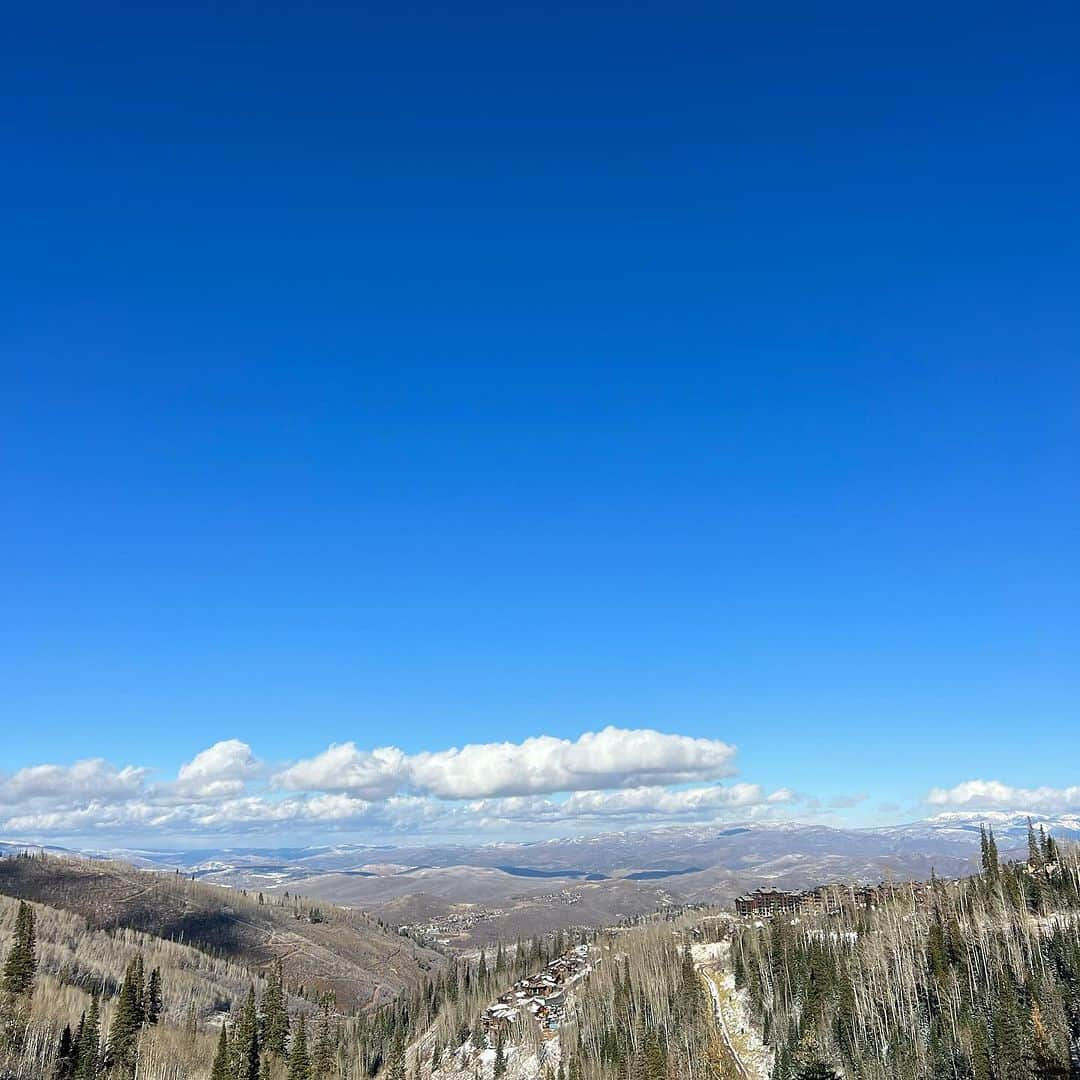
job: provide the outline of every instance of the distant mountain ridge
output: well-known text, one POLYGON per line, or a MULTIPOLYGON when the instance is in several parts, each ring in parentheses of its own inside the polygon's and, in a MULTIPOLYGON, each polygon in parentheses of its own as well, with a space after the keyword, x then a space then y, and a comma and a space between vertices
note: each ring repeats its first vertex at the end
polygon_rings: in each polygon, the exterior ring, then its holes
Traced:
POLYGON ((532 841, 461 844, 440 843, 382 844, 347 843, 315 846, 199 848, 173 851, 148 849, 70 849, 29 840, 0 840, 0 855, 36 850, 101 859, 118 859, 136 866, 175 869, 202 876, 243 869, 295 881, 318 874, 339 873, 379 877, 421 869, 474 866, 539 877, 617 877, 665 871, 680 875, 716 866, 740 870, 778 857, 799 854, 885 856, 922 855, 966 858, 978 851, 980 826, 993 827, 1001 848, 1025 845, 1028 818, 1060 839, 1080 840, 1080 814, 1043 815, 1018 811, 950 812, 906 824, 856 828, 797 822, 745 822, 716 825, 671 826, 532 841))

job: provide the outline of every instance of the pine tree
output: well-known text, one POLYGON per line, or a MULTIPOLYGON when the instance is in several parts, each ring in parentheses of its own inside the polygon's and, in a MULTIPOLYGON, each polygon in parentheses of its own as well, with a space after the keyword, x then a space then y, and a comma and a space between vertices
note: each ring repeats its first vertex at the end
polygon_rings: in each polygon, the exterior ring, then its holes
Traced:
POLYGON ((223 1023, 221 1028, 216 1052, 209 1080, 233 1080, 232 1063, 232 1056, 228 1036, 227 1025, 223 1023))
POLYGON ((493 1074, 496 1080, 504 1075, 506 1071, 506 1059, 503 1033, 500 1031, 496 1039, 494 1063, 493 1066, 493 1074))
POLYGON ((661 1044, 658 1033, 654 1027, 649 1033, 645 1042, 645 1061, 647 1080, 663 1080, 667 1075, 667 1064, 666 1055, 661 1044))
POLYGON ((1042 862, 1042 853, 1031 817, 1027 817, 1027 832, 1028 864, 1031 869, 1037 869, 1041 868, 1042 862))
POLYGON ((142 953, 138 952, 133 962, 132 981, 139 1026, 141 1027, 145 1020, 146 998, 146 980, 144 960, 142 953))
POLYGON ((137 957, 128 966, 123 980, 107 1042, 106 1064, 108 1068, 116 1068, 123 1076, 133 1071, 138 1033, 141 1026, 142 1016, 141 999, 141 957, 137 957))
POLYGON ((278 959, 273 966, 267 979, 261 1002, 261 1033, 264 1047, 278 1058, 285 1059, 289 1026, 284 989, 282 962, 278 959))
POLYGON ((98 997, 94 994, 89 1008, 81 1025, 81 1030, 78 1042, 78 1062, 75 1072, 75 1080, 96 1080, 99 1073, 100 1041, 100 1009, 98 997))
POLYGON ((328 1005, 324 1010, 312 1055, 312 1072, 314 1080, 325 1080, 335 1068, 336 1044, 330 1018, 328 1005))
POLYGON ((298 1023, 297 1030, 292 1040, 288 1064, 288 1080, 311 1080, 310 1060, 308 1053, 305 1018, 301 1013, 298 1023))
POLYGON ((79 1022, 72 1037, 72 1046, 70 1054, 70 1063, 68 1071, 68 1077, 73 1078, 79 1075, 79 1059, 80 1047, 83 1041, 86 1022, 86 1011, 81 1014, 79 1022))
POLYGON ((1051 834, 1047 833, 1042 825, 1040 828, 1040 839, 1044 864, 1049 865, 1057 864, 1059 858, 1055 842, 1051 834))
POLYGON ((476 1021, 471 1037, 472 1046, 474 1051, 485 1049, 488 1045, 488 1041, 485 1033, 480 1015, 478 1015, 476 1021))
POLYGON ((56 1052, 56 1059, 53 1076, 53 1080, 72 1080, 76 1061, 74 1038, 70 1026, 66 1024, 61 1033, 56 1052))
POLYGON ((684 1023, 689 1022, 699 1009, 701 1002, 701 985, 695 969, 691 950, 688 943, 683 949, 681 961, 681 972, 680 1005, 684 1023))
POLYGON ((259 1064, 259 1046, 258 1019, 254 986, 251 985, 245 1004, 242 1008, 235 1024, 232 1038, 233 1060, 233 1072, 237 1080, 258 1080, 259 1064))
POLYGON ((0 987, 5 994, 16 997, 29 992, 32 988, 37 965, 35 917, 33 909, 26 901, 20 901, 17 911, 13 942, 4 966, 0 987))
POLYGON ((158 1023, 163 1006, 161 977, 159 968, 154 968, 151 972, 147 985, 144 1007, 144 1022, 149 1025, 154 1025, 158 1023))

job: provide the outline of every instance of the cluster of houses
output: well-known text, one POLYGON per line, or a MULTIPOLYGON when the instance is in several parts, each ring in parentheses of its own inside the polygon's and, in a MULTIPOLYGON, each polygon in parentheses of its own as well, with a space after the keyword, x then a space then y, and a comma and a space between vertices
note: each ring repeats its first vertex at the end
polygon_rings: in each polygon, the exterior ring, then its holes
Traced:
POLYGON ((917 905, 925 900, 930 888, 928 884, 916 881, 899 883, 885 882, 874 885, 827 884, 803 891, 790 891, 773 888, 760 888, 736 898, 735 905, 737 914, 746 917, 768 917, 784 914, 837 914, 844 909, 853 907, 876 908, 891 900, 905 897, 917 905))
POLYGON ((480 909, 476 908, 461 912, 452 912, 434 919, 430 922, 402 925, 398 930, 426 942, 434 941, 448 945, 451 937, 466 934, 479 924, 497 919, 504 915, 503 909, 480 909))
POLYGON ((587 944, 580 944, 551 961, 537 974, 521 979, 484 1010, 481 1016, 481 1024, 486 1033, 493 1035, 506 1032, 525 1010, 532 1013, 543 1030, 556 1031, 565 1018, 566 990, 573 983, 584 977, 591 969, 589 956, 590 948, 587 944))
POLYGON ((581 892, 568 889, 531 897, 530 899, 534 902, 554 904, 559 903, 564 903, 568 905, 576 904, 581 902, 582 896, 581 892))

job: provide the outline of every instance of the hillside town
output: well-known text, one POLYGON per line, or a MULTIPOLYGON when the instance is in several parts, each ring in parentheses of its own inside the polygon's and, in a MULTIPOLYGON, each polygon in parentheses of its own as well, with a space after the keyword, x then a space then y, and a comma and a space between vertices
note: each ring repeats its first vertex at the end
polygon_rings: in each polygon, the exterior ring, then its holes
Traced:
POLYGON ((532 1013, 543 1031, 556 1031, 566 1017, 566 991, 571 985, 587 976, 592 969, 589 944, 579 944, 552 960, 538 973, 521 979, 482 1012, 481 1021, 484 1031, 493 1036, 507 1032, 524 1012, 532 1013))
POLYGON ((442 945, 449 945, 453 937, 464 935, 480 924, 496 920, 505 914, 504 909, 491 909, 471 908, 465 911, 451 912, 422 923, 406 924, 399 927, 399 932, 406 934, 423 943, 434 943, 442 945))

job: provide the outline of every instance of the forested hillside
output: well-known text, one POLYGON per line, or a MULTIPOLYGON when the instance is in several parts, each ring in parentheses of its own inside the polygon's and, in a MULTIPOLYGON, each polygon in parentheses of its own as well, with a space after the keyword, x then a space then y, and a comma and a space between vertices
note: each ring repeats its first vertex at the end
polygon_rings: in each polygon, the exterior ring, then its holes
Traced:
POLYGON ((801 918, 781 917, 736 928, 732 951, 737 983, 746 990, 766 1038, 776 1051, 773 1080, 792 1080, 816 1066, 818 1075, 840 1074, 867 1080, 1027 1080, 1080 1075, 1076 1050, 1080 1036, 1080 864, 1075 850, 1061 852, 1051 838, 1030 832, 1028 860, 1000 865, 992 833, 983 836, 983 873, 956 883, 936 881, 923 901, 897 899, 878 909, 845 910, 841 915, 801 918))
MULTIPOLYGON (((0 1077, 21 1080, 427 1080, 989 1080, 1047 1080, 1080 1075, 1080 856, 1032 829, 1027 860, 1001 864, 992 833, 984 836, 982 873, 968 879, 865 893, 885 900, 843 903, 838 911, 752 920, 709 909, 664 912, 625 926, 520 941, 458 959, 429 954, 390 934, 416 965, 414 981, 376 1009, 363 1009, 297 979, 287 956, 264 960, 281 941, 331 950, 336 939, 308 937, 310 929, 343 927, 345 944, 364 928, 345 913, 312 909, 294 898, 280 905, 209 889, 187 881, 118 872, 125 887, 143 881, 152 891, 132 894, 117 889, 113 868, 64 870, 92 884, 78 901, 98 918, 7 900, 0 904, 0 944, 6 944, 0 1012, 0 1077), (484 1018, 518 980, 535 974, 580 941, 588 966, 552 999, 565 1002, 554 1025, 523 1008, 505 1023, 484 1018), (160 889, 191 927, 210 919, 200 950, 118 925, 127 904, 143 912, 160 889), (252 951, 243 926, 270 931, 252 951), (223 941, 244 944, 229 956, 208 946, 223 941), (235 921, 241 929, 222 934, 220 919, 235 921), (215 916, 206 906, 212 894, 223 905, 215 916), (439 961, 422 971, 426 954, 439 961)), ((46 878, 25 858, 10 879, 27 884, 46 878)))
POLYGON ((0 1080, 327 1080, 368 1080, 384 1067, 391 1049, 403 1047, 410 1023, 446 961, 365 916, 292 898, 271 901, 189 881, 181 876, 144 873, 119 865, 26 855, 0 860, 2 884, 21 899, 0 895, 0 1080), (22 899, 26 896, 53 899, 58 906, 22 899))

